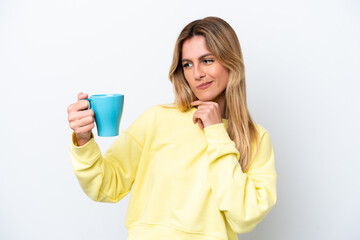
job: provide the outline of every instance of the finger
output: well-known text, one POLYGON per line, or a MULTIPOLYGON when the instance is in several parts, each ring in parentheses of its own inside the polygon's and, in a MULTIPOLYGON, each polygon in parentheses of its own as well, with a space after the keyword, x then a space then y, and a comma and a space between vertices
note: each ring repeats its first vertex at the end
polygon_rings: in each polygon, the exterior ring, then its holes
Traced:
POLYGON ((193 120, 194 124, 196 124, 198 119, 202 120, 204 117, 205 115, 206 117, 206 113, 205 111, 197 110, 193 115, 193 120))
POLYGON ((191 106, 197 106, 202 104, 203 102, 204 101, 197 100, 192 102, 191 101, 191 106))
POLYGON ((204 105, 213 105, 218 103, 211 101, 205 101, 198 100, 191 102, 192 107, 193 106, 204 105))
POLYGON ((87 99, 88 98, 88 94, 86 94, 82 92, 81 92, 79 93, 78 94, 78 101, 82 99, 87 99))
POLYGON ((197 108, 198 112, 199 110, 205 112, 203 113, 208 113, 210 114, 212 112, 218 112, 220 115, 220 108, 218 104, 216 103, 212 104, 207 104, 199 105, 197 108))
POLYGON ((202 105, 198 105, 197 109, 200 110, 211 109, 209 108, 213 105, 203 104, 202 105))
POLYGON ((194 124, 198 124, 201 129, 205 128, 204 127, 204 125, 200 117, 195 115, 193 117, 193 122, 194 124))
POLYGON ((200 120, 202 119, 197 119, 197 122, 201 130, 205 129, 204 128, 204 125, 202 121, 200 120))
POLYGON ((78 121, 79 127, 83 127, 88 125, 92 125, 95 121, 94 117, 92 116, 88 116, 79 120, 78 121))
POLYGON ((196 118, 202 118, 207 116, 211 111, 212 110, 206 107, 202 107, 204 108, 199 109, 195 112, 194 112, 193 116, 196 116, 196 118))
POLYGON ((89 108, 89 102, 86 100, 81 100, 77 102, 70 105, 67 110, 68 110, 69 115, 70 113, 75 111, 75 112, 79 111, 86 110, 89 108))
POLYGON ((193 115, 193 123, 196 124, 197 123, 197 119, 201 118, 200 117, 198 113, 198 111, 196 111, 193 115))
POLYGON ((85 100, 79 100, 79 103, 78 101, 80 108, 81 106, 80 110, 86 110, 90 108, 90 104, 89 101, 85 100))
POLYGON ((81 99, 76 103, 74 104, 76 104, 76 108, 74 108, 78 111, 86 110, 89 109, 90 105, 89 101, 82 99, 81 99))
POLYGON ((79 135, 91 132, 91 130, 96 126, 93 124, 89 124, 82 127, 79 127, 75 129, 73 129, 76 135, 79 135))
POLYGON ((90 116, 94 117, 94 113, 92 109, 87 109, 89 110, 77 111, 71 112, 68 117, 68 120, 71 121, 76 121, 86 117, 90 116))
POLYGON ((92 116, 88 116, 88 117, 83 118, 79 120, 73 121, 69 123, 70 128, 74 130, 75 131, 76 131, 80 128, 86 127, 86 126, 90 125, 90 126, 94 125, 94 118, 92 116))

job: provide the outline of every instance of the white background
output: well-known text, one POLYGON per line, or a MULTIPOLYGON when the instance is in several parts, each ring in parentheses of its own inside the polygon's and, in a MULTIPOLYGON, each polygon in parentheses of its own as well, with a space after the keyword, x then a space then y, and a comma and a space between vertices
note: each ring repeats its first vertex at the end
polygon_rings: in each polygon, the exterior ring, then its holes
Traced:
MULTIPOLYGON (((278 202, 271 212, 251 233, 239 235, 239 239, 275 239, 279 240, 316 239, 360 239, 360 176, 359 138, 360 102, 360 1, 339 0, 265 1, 123 1, 65 0, 61 1, 41 0, 0 0, 0 177, 0 239, 126 239, 127 233, 124 223, 129 196, 116 204, 95 203, 83 193, 72 170, 69 153, 71 131, 67 121, 67 106, 75 101, 78 92, 82 91, 90 94, 105 93, 125 93, 125 107, 120 130, 125 129, 141 113, 150 106, 174 101, 172 87, 167 78, 176 39, 182 28, 191 21, 211 15, 221 17, 230 23, 238 34, 245 59, 249 108, 255 120, 269 131, 274 145, 278 178, 278 202)), ((101 138, 95 137, 104 152, 115 138, 101 138)))

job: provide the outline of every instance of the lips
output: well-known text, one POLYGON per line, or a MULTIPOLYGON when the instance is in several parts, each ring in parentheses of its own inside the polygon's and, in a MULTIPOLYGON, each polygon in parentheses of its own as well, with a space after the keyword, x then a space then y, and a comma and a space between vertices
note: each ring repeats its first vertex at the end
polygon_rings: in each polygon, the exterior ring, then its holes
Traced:
POLYGON ((214 81, 209 81, 211 82, 206 82, 202 84, 201 84, 198 86, 196 87, 199 89, 205 89, 211 86, 213 82, 214 81))

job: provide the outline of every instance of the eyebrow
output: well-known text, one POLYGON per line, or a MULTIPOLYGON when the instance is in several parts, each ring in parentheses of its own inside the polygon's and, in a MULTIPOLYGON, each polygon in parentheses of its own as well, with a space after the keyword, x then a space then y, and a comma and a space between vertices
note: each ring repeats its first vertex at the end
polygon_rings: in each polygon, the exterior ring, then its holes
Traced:
MULTIPOLYGON (((203 55, 198 58, 198 60, 200 60, 204 58, 209 56, 213 56, 213 54, 211 53, 207 53, 203 55)), ((187 61, 191 62, 191 60, 187 59, 182 59, 181 63, 182 62, 186 62, 187 61)))

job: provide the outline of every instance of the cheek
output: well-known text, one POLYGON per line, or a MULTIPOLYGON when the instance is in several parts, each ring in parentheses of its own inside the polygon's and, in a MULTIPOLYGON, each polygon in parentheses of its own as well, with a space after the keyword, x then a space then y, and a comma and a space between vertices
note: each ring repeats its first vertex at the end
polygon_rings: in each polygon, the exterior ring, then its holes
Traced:
POLYGON ((227 69, 220 69, 222 70, 218 72, 218 73, 217 79, 221 80, 219 82, 222 87, 226 87, 229 80, 229 74, 227 69))
POLYGON ((193 82, 195 81, 192 81, 191 74, 188 72, 184 72, 184 76, 187 82, 192 89, 193 87, 193 82))
POLYGON ((229 81, 229 75, 227 71, 226 74, 224 76, 224 86, 226 87, 229 81))

